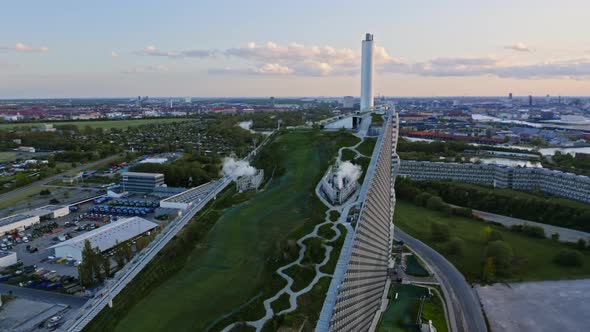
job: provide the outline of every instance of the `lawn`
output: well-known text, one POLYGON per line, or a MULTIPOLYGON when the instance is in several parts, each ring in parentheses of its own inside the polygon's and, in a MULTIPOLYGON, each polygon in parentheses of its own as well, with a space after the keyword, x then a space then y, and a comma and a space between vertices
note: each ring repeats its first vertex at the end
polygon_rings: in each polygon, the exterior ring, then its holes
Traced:
POLYGON ((358 152, 370 158, 372 155, 376 142, 376 138, 372 138, 366 137, 365 139, 356 149, 358 152))
POLYGON ((447 243, 436 242, 432 240, 430 231, 433 221, 449 225, 452 237, 458 237, 464 241, 466 247, 461 256, 446 256, 470 281, 475 283, 481 279, 483 256, 485 252, 485 245, 481 238, 482 229, 488 226, 501 233, 503 240, 512 247, 515 257, 512 276, 501 280, 503 281, 551 280, 581 278, 590 276, 590 255, 587 250, 583 253, 584 262, 582 267, 563 268, 553 263, 554 256, 562 249, 570 248, 568 245, 546 239, 531 238, 518 233, 511 232, 507 229, 501 226, 485 223, 472 219, 454 216, 449 217, 442 213, 414 205, 404 201, 397 201, 393 223, 409 234, 424 242, 445 256, 447 243))
POLYGON ((383 314, 380 322, 377 328, 377 332, 419 332, 420 330, 416 322, 420 304, 420 298, 423 296, 428 296, 428 291, 426 288, 410 285, 393 284, 390 289, 389 297, 390 299, 387 308, 383 314), (395 298, 397 292, 399 298, 395 298))
POLYGON ((318 204, 314 192, 316 183, 334 158, 339 147, 353 145, 357 139, 345 133, 322 133, 314 131, 303 132, 299 131, 284 134, 267 148, 279 154, 285 174, 274 178, 266 190, 258 193, 251 200, 227 209, 204 240, 198 243, 181 270, 152 291, 131 309, 125 318, 119 322, 115 331, 202 331, 218 318, 247 302, 262 291, 271 277, 266 273, 267 254, 275 248, 278 242, 301 230, 304 224, 321 222, 324 216, 323 211, 316 211, 318 204), (319 214, 321 219, 315 220, 319 214))
MULTIPOLYGON (((425 302, 422 313, 422 318, 426 321, 431 320, 438 332, 447 332, 448 328, 445 315, 444 307, 441 299, 433 290, 433 296, 430 300, 425 302)), ((443 294, 442 293, 439 289, 439 293, 443 294)))
POLYGON ((81 129, 87 126, 94 128, 111 129, 125 129, 130 126, 136 126, 154 123, 166 123, 187 121, 187 119, 179 118, 155 118, 153 119, 136 119, 114 120, 97 120, 75 121, 47 122, 23 123, 4 123, 0 124, 0 129, 11 129, 17 127, 35 127, 39 126, 43 123, 53 124, 54 126, 65 125, 75 125, 81 129))
POLYGON ((10 207, 12 207, 18 203, 29 198, 29 196, 35 195, 37 194, 44 189, 46 189, 40 186, 39 187, 35 187, 29 188, 7 198, 0 200, 0 209, 4 209, 10 207))
POLYGON ((15 160, 17 157, 17 152, 7 151, 5 152, 0 152, 0 162, 3 162, 15 160))

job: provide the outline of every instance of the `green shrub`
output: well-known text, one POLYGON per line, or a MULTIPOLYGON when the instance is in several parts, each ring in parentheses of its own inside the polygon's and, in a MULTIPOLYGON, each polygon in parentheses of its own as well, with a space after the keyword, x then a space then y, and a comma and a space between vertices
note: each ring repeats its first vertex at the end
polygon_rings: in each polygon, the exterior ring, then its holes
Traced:
POLYGON ((561 250, 555 257, 554 261, 557 265, 572 267, 580 267, 583 263, 583 255, 578 251, 570 249, 561 250))

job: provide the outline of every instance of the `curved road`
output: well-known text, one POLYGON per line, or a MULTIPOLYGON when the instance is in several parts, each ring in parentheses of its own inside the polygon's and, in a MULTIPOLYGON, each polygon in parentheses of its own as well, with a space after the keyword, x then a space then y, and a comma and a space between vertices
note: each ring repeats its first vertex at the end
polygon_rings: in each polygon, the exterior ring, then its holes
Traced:
POLYGON ((480 303, 474 291, 467 282, 463 276, 452 264, 436 251, 420 241, 410 236, 397 227, 395 229, 394 236, 397 240, 402 241, 426 262, 426 263, 433 271, 440 281, 445 295, 449 312, 449 316, 454 317, 455 322, 449 322, 453 330, 461 332, 487 332, 484 318, 480 303))

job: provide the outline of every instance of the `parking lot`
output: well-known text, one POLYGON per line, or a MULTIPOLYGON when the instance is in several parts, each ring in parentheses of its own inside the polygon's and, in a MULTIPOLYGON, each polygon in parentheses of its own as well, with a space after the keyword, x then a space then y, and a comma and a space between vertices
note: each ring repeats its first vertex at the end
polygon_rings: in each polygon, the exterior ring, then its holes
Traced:
MULTIPOLYGON (((45 270, 52 276, 53 283, 64 286, 63 280, 77 282, 73 280, 65 279, 63 277, 78 278, 77 262, 73 258, 63 257, 54 257, 54 250, 49 248, 54 245, 93 230, 111 222, 116 222, 124 217, 139 216, 159 224, 162 222, 154 217, 154 210, 159 204, 158 198, 141 195, 131 195, 125 198, 115 199, 97 199, 72 206, 68 215, 56 219, 46 220, 15 234, 0 236, 0 249, 5 249, 16 252, 19 261, 23 265, 12 271, 4 271, 14 275, 6 281, 12 284, 24 286, 32 278, 34 273, 45 270)), ((72 289, 78 291, 77 287, 72 289)))

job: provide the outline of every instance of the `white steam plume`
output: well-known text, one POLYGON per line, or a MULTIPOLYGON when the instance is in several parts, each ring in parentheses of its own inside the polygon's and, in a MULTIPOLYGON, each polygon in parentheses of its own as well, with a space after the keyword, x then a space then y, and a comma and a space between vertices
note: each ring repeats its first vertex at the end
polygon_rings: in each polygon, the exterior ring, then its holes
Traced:
POLYGON ((222 170, 223 174, 230 177, 234 180, 242 176, 251 176, 256 174, 257 169, 250 165, 248 161, 238 160, 232 157, 225 157, 224 160, 222 170))
POLYGON ((349 161, 343 161, 338 167, 336 171, 336 178, 337 184, 340 189, 343 187, 343 183, 345 178, 350 182, 355 182, 360 178, 362 171, 360 166, 354 164, 349 161))

